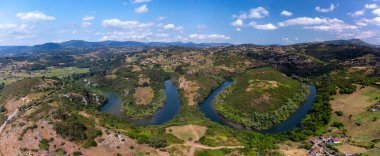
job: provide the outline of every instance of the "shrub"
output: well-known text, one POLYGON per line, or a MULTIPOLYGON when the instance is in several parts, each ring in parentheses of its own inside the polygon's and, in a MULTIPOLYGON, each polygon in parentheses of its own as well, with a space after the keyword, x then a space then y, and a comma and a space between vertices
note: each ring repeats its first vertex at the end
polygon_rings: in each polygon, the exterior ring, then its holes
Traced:
POLYGON ((65 155, 67 153, 61 148, 60 148, 56 150, 57 154, 60 155, 65 155))
POLYGON ((343 116, 344 113, 341 111, 336 111, 336 113, 335 111, 336 115, 341 116, 343 116))
POLYGON ((333 127, 340 128, 344 127, 343 123, 335 121, 334 121, 332 125, 333 127))
POLYGON ((148 144, 153 147, 157 148, 161 148, 167 146, 167 141, 165 137, 161 136, 154 136, 150 138, 148 142, 149 142, 148 144))
POLYGON ((78 156, 83 155, 81 151, 75 151, 74 153, 73 151, 73 156, 78 156))
POLYGON ((49 141, 46 139, 42 139, 41 141, 40 139, 39 148, 42 150, 48 150, 49 148, 49 141))

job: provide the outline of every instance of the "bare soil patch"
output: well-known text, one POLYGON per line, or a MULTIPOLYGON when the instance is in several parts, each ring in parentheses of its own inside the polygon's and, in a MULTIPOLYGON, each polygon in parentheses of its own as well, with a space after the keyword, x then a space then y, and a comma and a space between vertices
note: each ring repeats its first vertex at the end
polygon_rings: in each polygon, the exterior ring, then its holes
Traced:
POLYGON ((191 140, 193 141, 198 140, 203 136, 205 135, 207 128, 208 127, 204 127, 196 125, 185 125, 183 126, 174 126, 166 128, 166 133, 168 133, 172 134, 178 138, 185 141, 191 140))
POLYGON ((252 91, 258 88, 261 89, 267 89, 278 88, 279 84, 277 81, 273 81, 257 80, 249 80, 249 85, 246 90, 247 92, 252 91))
POLYGON ((180 77, 182 78, 179 78, 179 88, 184 90, 185 96, 188 101, 188 105, 192 106, 197 105, 196 97, 198 96, 197 90, 198 91, 200 89, 199 85, 195 82, 191 81, 187 81, 184 77, 180 77))
POLYGON ((137 87, 135 90, 134 96, 136 103, 136 104, 141 105, 147 105, 153 101, 154 96, 154 92, 152 88, 150 87, 137 87))
POLYGON ((280 153, 281 153, 287 156, 303 156, 307 155, 309 151, 305 149, 297 148, 299 147, 294 147, 287 145, 282 144, 284 145, 279 145, 279 149, 280 153))

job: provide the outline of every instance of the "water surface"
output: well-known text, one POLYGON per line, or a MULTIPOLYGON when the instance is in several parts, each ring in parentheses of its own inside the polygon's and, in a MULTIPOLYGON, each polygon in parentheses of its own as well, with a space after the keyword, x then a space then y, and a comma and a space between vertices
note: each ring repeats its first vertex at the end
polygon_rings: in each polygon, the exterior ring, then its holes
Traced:
MULTIPOLYGON (((261 130, 260 132, 268 134, 275 134, 288 131, 298 126, 306 116, 313 105, 317 94, 316 87, 309 84, 309 88, 310 92, 305 102, 297 109, 295 113, 290 116, 287 120, 281 122, 270 128, 265 130, 261 130)), ((242 129, 243 127, 242 125, 231 123, 233 122, 228 121, 219 114, 218 113, 214 108, 212 104, 216 96, 226 88, 230 86, 232 82, 228 80, 225 80, 219 87, 212 91, 212 92, 206 100, 200 105, 200 109, 211 121, 234 128, 242 129)))
POLYGON ((176 87, 174 86, 170 80, 166 80, 165 83, 165 87, 166 101, 162 108, 160 108, 157 112, 156 111, 152 117, 143 119, 132 119, 125 116, 121 111, 121 107, 123 103, 122 100, 118 94, 114 92, 105 92, 104 94, 107 98, 108 99, 106 103, 101 107, 100 111, 103 112, 107 112, 119 117, 123 118, 125 121, 133 123, 137 125, 159 125, 171 120, 172 119, 179 113, 180 109, 180 101, 179 94, 176 87))

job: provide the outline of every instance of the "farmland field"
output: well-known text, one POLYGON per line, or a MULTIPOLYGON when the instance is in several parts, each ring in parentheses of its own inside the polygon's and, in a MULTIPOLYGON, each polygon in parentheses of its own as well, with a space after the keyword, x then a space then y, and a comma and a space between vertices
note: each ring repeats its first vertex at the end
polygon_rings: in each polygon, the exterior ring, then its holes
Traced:
POLYGON ((380 118, 380 112, 372 112, 367 110, 378 101, 373 99, 380 93, 379 89, 372 87, 365 87, 358 90, 351 94, 345 95, 338 95, 334 96, 334 100, 330 101, 333 111, 340 111, 344 114, 340 116, 334 114, 332 122, 340 122, 344 124, 344 127, 347 131, 347 135, 351 137, 352 143, 356 145, 366 146, 370 146, 373 140, 380 138, 380 120, 376 120, 380 118))
POLYGON ((84 68, 68 67, 64 67, 66 68, 61 68, 49 69, 45 71, 43 71, 42 70, 41 75, 43 75, 47 77, 61 77, 73 74, 80 74, 89 72, 89 70, 88 68, 84 68))

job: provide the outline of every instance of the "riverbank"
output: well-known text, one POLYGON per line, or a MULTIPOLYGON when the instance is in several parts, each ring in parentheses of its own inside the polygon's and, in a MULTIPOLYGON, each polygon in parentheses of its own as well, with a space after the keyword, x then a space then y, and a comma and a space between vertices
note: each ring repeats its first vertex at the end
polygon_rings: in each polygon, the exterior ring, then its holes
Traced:
POLYGON ((123 101, 119 95, 117 93, 113 92, 105 92, 104 94, 107 98, 108 99, 106 103, 100 108, 100 112, 105 112, 119 117, 125 120, 125 121, 133 123, 137 125, 157 125, 162 124, 172 119, 178 114, 180 109, 180 105, 179 94, 176 87, 174 86, 170 80, 166 80, 165 83, 165 92, 166 100, 164 104, 153 114, 149 117, 140 119, 136 119, 125 116, 121 110, 122 109, 123 101))

